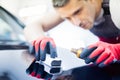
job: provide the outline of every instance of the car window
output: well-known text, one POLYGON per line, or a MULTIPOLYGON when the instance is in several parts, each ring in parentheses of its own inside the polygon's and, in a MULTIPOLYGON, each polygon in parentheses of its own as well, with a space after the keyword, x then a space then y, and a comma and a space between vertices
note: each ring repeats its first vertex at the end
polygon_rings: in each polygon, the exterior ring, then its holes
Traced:
POLYGON ((17 40, 17 37, 13 30, 11 29, 10 25, 9 25, 4 21, 0 18, 0 40, 17 40))
POLYGON ((23 49, 28 49, 28 44, 25 39, 23 32, 23 29, 25 25, 16 17, 12 14, 2 7, 0 5, 0 50, 8 50, 23 49))
POLYGON ((14 16, 3 8, 1 6, 0 9, 0 41, 4 40, 5 41, 22 41, 26 39, 24 39, 23 30, 23 26, 15 16, 14 16))

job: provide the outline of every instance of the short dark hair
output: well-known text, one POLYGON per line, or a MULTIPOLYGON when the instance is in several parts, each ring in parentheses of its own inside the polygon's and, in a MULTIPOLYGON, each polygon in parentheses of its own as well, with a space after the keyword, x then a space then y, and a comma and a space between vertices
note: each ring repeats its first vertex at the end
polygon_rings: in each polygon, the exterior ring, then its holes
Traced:
POLYGON ((70 0, 52 0, 53 6, 54 7, 58 8, 61 7, 65 6, 70 0))

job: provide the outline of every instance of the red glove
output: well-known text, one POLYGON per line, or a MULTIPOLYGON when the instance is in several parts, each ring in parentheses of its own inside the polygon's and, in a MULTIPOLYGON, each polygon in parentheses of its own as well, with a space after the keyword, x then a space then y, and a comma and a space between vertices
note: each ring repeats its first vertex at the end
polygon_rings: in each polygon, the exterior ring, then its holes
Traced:
POLYGON ((100 41, 95 44, 91 45, 87 48, 84 50, 83 51, 80 56, 81 58, 85 59, 85 61, 86 63, 95 62, 95 64, 97 64, 101 67, 102 67, 109 64, 117 61, 120 60, 120 44, 111 44, 104 42, 100 41))
POLYGON ((44 70, 44 65, 37 63, 35 62, 41 60, 41 61, 45 61, 46 57, 46 54, 50 54, 51 58, 53 58, 57 57, 56 48, 55 42, 54 42, 52 38, 48 37, 41 37, 43 38, 39 38, 36 40, 32 41, 32 46, 30 46, 30 53, 34 55, 35 55, 35 59, 32 63, 28 68, 26 71, 29 75, 34 76, 32 77, 42 78, 46 80, 51 80, 49 79, 53 76, 51 75, 45 71, 44 70))
POLYGON ((35 62, 37 60, 34 60, 30 66, 26 69, 26 73, 30 75, 31 76, 41 79, 50 80, 52 77, 53 76, 45 71, 44 70, 44 66, 40 64, 35 62))
POLYGON ((51 58, 53 58, 57 57, 56 48, 55 42, 54 42, 52 38, 48 37, 42 37, 44 38, 39 38, 36 40, 32 41, 32 45, 30 53, 33 54, 35 54, 36 60, 39 61, 40 60, 45 61, 46 55, 46 53, 50 54, 51 58))

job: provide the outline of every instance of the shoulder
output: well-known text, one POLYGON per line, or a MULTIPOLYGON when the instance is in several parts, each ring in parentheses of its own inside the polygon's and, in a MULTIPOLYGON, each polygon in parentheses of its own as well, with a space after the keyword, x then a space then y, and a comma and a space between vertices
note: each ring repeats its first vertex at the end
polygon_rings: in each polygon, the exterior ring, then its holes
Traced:
POLYGON ((119 17, 120 13, 120 0, 110 0, 110 2, 109 3, 111 16, 114 23, 117 27, 118 28, 120 29, 120 15, 119 17))

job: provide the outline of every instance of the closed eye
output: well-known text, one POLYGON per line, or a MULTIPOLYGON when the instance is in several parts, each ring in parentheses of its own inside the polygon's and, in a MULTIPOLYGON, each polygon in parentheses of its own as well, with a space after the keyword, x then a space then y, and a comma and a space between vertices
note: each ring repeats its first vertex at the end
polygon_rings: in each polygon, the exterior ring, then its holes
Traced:
POLYGON ((77 15, 81 10, 82 9, 80 9, 76 10, 73 14, 73 15, 77 15))

